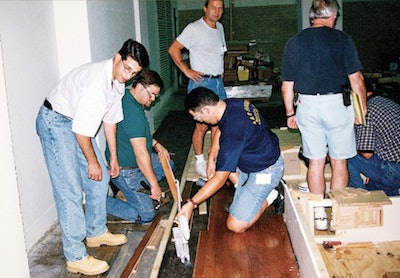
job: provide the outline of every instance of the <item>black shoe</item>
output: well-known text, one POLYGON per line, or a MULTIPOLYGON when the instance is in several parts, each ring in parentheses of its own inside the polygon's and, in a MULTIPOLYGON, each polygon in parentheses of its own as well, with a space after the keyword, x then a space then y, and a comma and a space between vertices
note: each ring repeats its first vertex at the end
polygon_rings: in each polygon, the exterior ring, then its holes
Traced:
POLYGON ((279 214, 283 214, 284 212, 284 187, 285 181, 282 179, 281 179, 278 186, 275 188, 278 192, 278 196, 277 197, 272 204, 273 206, 273 213, 277 215, 279 214))

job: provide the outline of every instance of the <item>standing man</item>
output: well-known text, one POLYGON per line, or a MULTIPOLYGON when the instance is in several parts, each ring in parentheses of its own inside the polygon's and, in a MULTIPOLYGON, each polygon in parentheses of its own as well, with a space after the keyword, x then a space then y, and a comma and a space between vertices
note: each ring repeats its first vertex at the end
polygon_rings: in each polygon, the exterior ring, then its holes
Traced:
POLYGON ((226 224, 228 229, 236 233, 244 232, 258 220, 267 207, 273 203, 280 205, 283 201, 283 189, 281 185, 279 190, 275 190, 278 186, 283 175, 283 160, 281 156, 278 137, 271 131, 254 105, 247 100, 232 99, 220 100, 216 94, 204 87, 198 87, 190 92, 187 96, 185 104, 186 108, 195 120, 219 126, 218 133, 219 152, 215 167, 216 171, 193 197, 185 204, 177 215, 176 220, 183 215, 189 220, 194 209, 197 205, 210 197, 220 189, 228 178, 236 185, 233 201, 229 207, 229 214, 226 224))
MULTIPOLYGON (((203 17, 187 25, 182 32, 171 45, 168 52, 176 65, 189 79, 187 91, 188 93, 197 87, 204 87, 208 88, 217 94, 221 100, 227 98, 223 82, 224 62, 224 55, 227 50, 223 25, 219 22, 224 10, 224 4, 223 0, 207 0, 204 5, 203 9, 204 13, 203 17), (190 67, 183 61, 181 51, 184 47, 189 50, 190 63, 190 67)), ((209 171, 203 153, 204 136, 208 129, 208 125, 197 122, 195 128, 192 138, 193 147, 196 158, 196 172, 201 176, 206 178, 209 171)), ((211 127, 211 134, 212 142, 209 154, 209 161, 216 159, 218 151, 215 147, 214 138, 216 127, 211 127)))
MULTIPOLYGON (((286 44, 283 57, 282 78, 282 95, 287 117, 287 124, 289 128, 299 128, 302 136, 303 155, 309 159, 307 178, 308 185, 311 192, 321 194, 325 193, 324 167, 328 148, 332 170, 331 189, 341 189, 348 185, 347 159, 356 155, 354 128, 354 111, 352 106, 345 106, 341 87, 350 81, 351 89, 360 96, 361 102, 366 112, 366 98, 364 80, 361 71, 363 69, 355 46, 350 36, 341 31, 334 29, 339 7, 337 0, 313 0, 309 15, 312 25, 290 39, 286 44), (294 108, 295 93, 298 93, 297 112, 294 108)), ((326 229, 326 225, 322 224, 319 228, 326 229)), ((324 212, 316 218, 323 218, 324 212)))
POLYGON ((108 230, 106 224, 106 200, 108 189, 109 178, 118 176, 120 172, 116 147, 116 123, 123 119, 121 100, 124 93, 125 83, 138 73, 141 69, 149 64, 148 54, 144 46, 130 38, 123 45, 119 52, 111 59, 100 62, 86 64, 74 69, 64 77, 46 99, 38 114, 36 121, 36 129, 41 141, 44 155, 51 180, 62 234, 63 250, 67 263, 67 270, 74 273, 81 273, 85 275, 97 275, 103 273, 109 269, 108 263, 89 255, 83 242, 86 237, 87 247, 96 247, 104 244, 113 246, 123 244, 128 240, 124 234, 111 234, 108 230), (110 152, 110 161, 108 170, 94 138, 102 123, 110 152), (83 205, 83 191, 85 195, 85 204, 83 205))
MULTIPOLYGON (((163 81, 157 72, 149 70, 143 70, 133 79, 132 86, 123 97, 122 102, 124 118, 117 126, 117 153, 119 160, 121 171, 119 177, 112 177, 112 181, 125 196, 126 202, 122 200, 108 196, 107 199, 107 212, 122 219, 147 223, 152 221, 155 216, 155 212, 152 199, 156 200, 160 200, 161 196, 161 190, 158 181, 165 177, 163 169, 157 155, 151 151, 153 148, 159 153, 169 158, 168 150, 156 140, 152 138, 150 127, 145 114, 145 108, 149 108, 160 94, 160 91, 163 87, 163 81), (151 196, 139 190, 143 181, 149 185, 151 190, 151 196)), ((109 161, 111 157, 110 148, 106 148, 106 157, 109 161)), ((172 168, 176 168, 171 160, 170 161, 172 168)))
POLYGON ((358 153, 356 156, 348 160, 348 166, 350 179, 349 184, 352 187, 360 187, 369 190, 382 190, 389 196, 400 196, 400 105, 397 103, 384 97, 374 94, 372 84, 366 79, 367 99, 368 112, 366 116, 366 126, 360 125, 355 125, 356 135, 356 142, 358 153), (362 173, 367 178, 365 185, 361 175, 362 173))

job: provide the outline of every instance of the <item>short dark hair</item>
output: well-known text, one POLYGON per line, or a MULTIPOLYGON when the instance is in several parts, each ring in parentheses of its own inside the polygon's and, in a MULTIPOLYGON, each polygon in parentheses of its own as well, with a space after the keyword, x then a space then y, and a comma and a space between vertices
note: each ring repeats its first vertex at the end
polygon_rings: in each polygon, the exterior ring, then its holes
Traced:
MULTIPOLYGON (((209 1, 210 0, 206 0, 204 6, 207 7, 208 7, 209 1)), ((216 1, 220 1, 225 2, 223 0, 218 0, 216 1)))
POLYGON ((157 86, 161 89, 163 89, 164 85, 163 81, 160 75, 156 72, 152 70, 146 69, 142 69, 132 80, 132 87, 135 88, 138 83, 142 84, 144 86, 156 85, 157 86))
POLYGON ((203 87, 198 87, 194 89, 186 96, 185 105, 186 110, 198 111, 200 109, 205 106, 212 106, 216 104, 220 100, 218 96, 211 90, 207 88, 203 87))
POLYGON ((132 39, 128 39, 123 45, 119 51, 117 52, 121 55, 122 59, 122 60, 126 60, 129 55, 133 60, 137 61, 140 66, 143 67, 147 67, 149 64, 149 58, 148 53, 145 47, 140 43, 132 39))

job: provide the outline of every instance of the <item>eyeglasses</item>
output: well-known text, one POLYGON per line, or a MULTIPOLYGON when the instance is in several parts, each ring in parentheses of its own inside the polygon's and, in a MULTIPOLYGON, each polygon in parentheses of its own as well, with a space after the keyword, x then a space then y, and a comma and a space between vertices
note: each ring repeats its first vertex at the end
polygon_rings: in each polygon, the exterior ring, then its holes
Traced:
POLYGON ((152 98, 154 97, 154 99, 158 97, 159 95, 160 94, 156 94, 151 92, 147 89, 147 87, 142 84, 143 87, 151 99, 152 98))
POLYGON ((132 67, 124 63, 124 60, 121 60, 122 62, 123 67, 124 71, 130 75, 131 76, 137 75, 136 74, 140 71, 135 71, 132 67))

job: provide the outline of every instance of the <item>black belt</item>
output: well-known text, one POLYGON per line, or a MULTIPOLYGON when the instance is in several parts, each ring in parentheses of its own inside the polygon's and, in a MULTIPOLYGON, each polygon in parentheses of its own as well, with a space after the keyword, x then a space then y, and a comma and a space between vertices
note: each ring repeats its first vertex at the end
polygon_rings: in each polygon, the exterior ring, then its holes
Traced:
POLYGON ((219 78, 223 75, 213 75, 205 74, 201 76, 204 78, 219 78))
POLYGON ((120 166, 120 170, 134 170, 139 168, 140 167, 136 167, 124 166, 120 166))
POLYGON ((46 99, 45 100, 43 104, 45 107, 51 110, 53 110, 51 103, 46 99))
POLYGON ((328 92, 324 93, 316 92, 314 93, 300 93, 298 94, 305 95, 312 95, 314 96, 319 95, 323 96, 324 95, 329 95, 338 94, 342 94, 342 92, 328 92))

